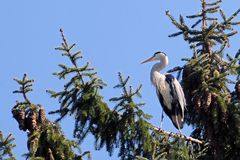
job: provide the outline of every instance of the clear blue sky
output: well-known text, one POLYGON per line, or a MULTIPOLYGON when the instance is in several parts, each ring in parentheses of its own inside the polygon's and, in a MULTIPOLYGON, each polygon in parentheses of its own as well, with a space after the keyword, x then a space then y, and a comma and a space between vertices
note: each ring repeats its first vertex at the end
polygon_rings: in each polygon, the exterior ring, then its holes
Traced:
MULTIPOLYGON (((131 75, 130 85, 136 86, 142 83, 143 85, 142 93, 143 97, 140 101, 146 102, 145 111, 153 116, 151 122, 158 126, 160 122, 161 108, 157 98, 153 87, 150 83, 149 74, 152 64, 140 65, 141 61, 149 57, 156 51, 160 50, 166 52, 171 62, 165 71, 177 65, 182 65, 181 58, 191 56, 191 51, 181 37, 175 38, 166 37, 173 32, 177 31, 165 15, 165 11, 168 10, 177 18, 180 13, 184 16, 193 14, 200 10, 200 4, 199 0, 183 1, 178 0, 164 1, 154 0, 150 1, 138 0, 123 0, 119 1, 105 0, 91 0, 87 1, 79 0, 51 0, 33 1, 29 0, 15 1, 10 0, 0 2, 0 14, 1 18, 0 33, 1 58, 0 67, 0 84, 1 88, 0 101, 1 110, 0 115, 0 129, 6 135, 12 132, 16 139, 14 142, 17 146, 13 151, 19 160, 24 159, 21 155, 27 152, 26 141, 27 137, 26 133, 19 130, 16 121, 12 118, 11 109, 16 100, 21 100, 20 95, 13 95, 12 91, 18 87, 16 83, 12 80, 15 76, 21 78, 24 73, 27 73, 29 77, 35 79, 34 92, 29 96, 34 103, 43 105, 47 111, 58 109, 58 102, 54 99, 50 99, 44 90, 49 89, 60 90, 63 83, 51 74, 59 70, 57 64, 62 63, 66 63, 66 59, 62 58, 54 48, 58 46, 61 42, 59 28, 63 28, 66 36, 69 42, 76 43, 78 48, 83 52, 84 60, 89 62, 97 70, 98 75, 109 85, 101 92, 107 102, 109 98, 120 95, 120 90, 113 90, 112 88, 118 81, 117 76, 117 72, 122 72, 124 76, 131 75)), ((118 159, 115 153, 114 157, 109 158, 104 148, 99 151, 94 151, 94 142, 91 135, 81 146, 84 151, 91 150, 93 159, 118 159)), ((232 0, 222 2, 223 10, 229 15, 237 10, 240 6, 240 0, 232 0)), ((70 118, 62 121, 62 127, 67 137, 72 139, 72 133, 74 121, 70 118)), ((240 36, 238 35, 231 40, 232 48, 227 50, 228 53, 235 54, 238 48, 240 36)), ((164 129, 167 130, 177 132, 174 128, 169 119, 165 117, 164 122, 164 129)), ((184 126, 183 133, 188 134, 191 132, 191 127, 184 126)), ((49 119, 54 120, 56 117, 49 115, 49 119)))

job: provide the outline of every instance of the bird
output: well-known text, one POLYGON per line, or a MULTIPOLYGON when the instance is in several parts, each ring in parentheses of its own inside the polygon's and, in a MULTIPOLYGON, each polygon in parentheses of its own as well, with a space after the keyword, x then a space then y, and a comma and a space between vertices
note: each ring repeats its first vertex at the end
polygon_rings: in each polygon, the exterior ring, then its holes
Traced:
MULTIPOLYGON (((150 62, 159 60, 161 61, 155 64, 154 64, 151 70, 150 75, 151 81, 154 86, 155 86, 157 95, 163 110, 171 120, 173 124, 180 132, 181 133, 180 129, 184 128, 183 127, 184 119, 184 111, 186 107, 186 102, 183 90, 179 82, 173 75, 169 73, 161 74, 160 71, 165 68, 168 64, 168 59, 167 55, 163 52, 161 51, 157 51, 159 52, 155 52, 153 56, 146 60, 142 62, 142 64, 148 62, 150 62)), ((162 124, 163 118, 163 112, 161 122, 162 124)))

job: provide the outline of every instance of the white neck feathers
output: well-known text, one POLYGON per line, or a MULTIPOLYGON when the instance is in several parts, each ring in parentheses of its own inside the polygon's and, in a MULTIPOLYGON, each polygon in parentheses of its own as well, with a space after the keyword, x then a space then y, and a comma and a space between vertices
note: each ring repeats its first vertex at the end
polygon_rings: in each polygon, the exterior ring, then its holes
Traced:
POLYGON ((155 80, 153 79, 155 72, 158 72, 159 74, 159 71, 165 68, 168 64, 168 57, 163 57, 165 58, 161 58, 160 60, 161 61, 153 65, 152 70, 151 68, 151 73, 150 78, 151 76, 151 81, 155 86, 155 80))

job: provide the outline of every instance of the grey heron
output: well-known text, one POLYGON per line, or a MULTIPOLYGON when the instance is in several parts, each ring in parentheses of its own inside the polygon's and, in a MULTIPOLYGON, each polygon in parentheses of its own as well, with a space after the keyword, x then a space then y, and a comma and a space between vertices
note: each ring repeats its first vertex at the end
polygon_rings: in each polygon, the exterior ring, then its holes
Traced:
MULTIPOLYGON (((182 88, 180 84, 176 78, 172 75, 168 73, 162 74, 159 71, 166 67, 168 64, 168 58, 166 54, 164 52, 158 51, 150 58, 142 62, 142 64, 148 62, 159 60, 161 61, 155 64, 154 64, 151 70, 151 76, 150 74, 152 84, 155 86, 157 95, 163 110, 171 120, 174 126, 181 132, 180 129, 184 128, 183 127, 184 114, 184 110, 186 106, 186 102, 182 88)), ((163 120, 163 116, 162 114, 162 118, 163 120)))

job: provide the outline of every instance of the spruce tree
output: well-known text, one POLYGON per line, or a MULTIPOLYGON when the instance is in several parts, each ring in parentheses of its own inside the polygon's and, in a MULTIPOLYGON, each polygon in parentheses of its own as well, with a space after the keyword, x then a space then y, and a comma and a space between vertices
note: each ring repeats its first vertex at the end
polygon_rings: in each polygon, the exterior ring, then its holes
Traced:
POLYGON ((234 29, 235 26, 240 24, 240 22, 233 21, 239 13, 240 9, 235 12, 228 18, 221 9, 220 6, 221 0, 214 2, 208 2, 205 0, 201 0, 201 11, 194 15, 187 16, 187 18, 195 21, 192 26, 189 27, 185 22, 184 18, 180 15, 179 22, 174 19, 168 10, 166 13, 172 22, 180 31, 169 36, 170 37, 174 37, 182 34, 184 39, 188 43, 193 51, 192 57, 186 59, 186 64, 182 67, 176 67, 176 70, 183 71, 182 77, 183 81, 182 82, 187 102, 186 123, 192 125, 194 129, 192 135, 196 138, 202 140, 206 143, 209 143, 206 156, 202 157, 205 159, 237 159, 239 155, 239 113, 238 99, 239 100, 237 89, 232 96, 229 87, 230 82, 236 83, 231 79, 229 79, 229 75, 237 75, 239 72, 239 66, 237 62, 239 61, 239 50, 236 55, 225 54, 225 48, 230 46, 229 38, 238 33, 234 29))
MULTIPOLYGON (((27 96, 28 92, 32 91, 31 87, 32 87, 34 81, 27 78, 26 73, 21 80, 17 79, 14 79, 20 86, 19 90, 16 90, 12 93, 19 93, 23 95, 24 101, 20 102, 17 101, 15 106, 12 109, 12 114, 18 123, 20 129, 27 133, 28 138, 27 145, 29 152, 24 155, 26 159, 37 160, 68 160, 66 159, 77 160, 81 159, 85 156, 91 157, 89 152, 85 152, 81 154, 75 154, 74 149, 81 151, 76 142, 66 139, 61 130, 60 126, 56 123, 49 121, 46 116, 44 107, 39 104, 33 104, 27 96)), ((10 153, 8 148, 7 153, 10 153)))
MULTIPOLYGON (((58 64, 61 70, 53 74, 61 80, 65 80, 65 84, 61 91, 57 91, 47 90, 51 97, 59 99, 59 107, 55 110, 50 112, 50 114, 56 114, 60 117, 54 123, 47 119, 44 108, 41 105, 32 103, 26 94, 31 91, 33 80, 29 80, 25 74, 21 80, 14 79, 20 86, 19 90, 14 91, 14 93, 21 93, 24 100, 16 103, 12 110, 12 113, 18 124, 20 130, 28 132, 28 141, 27 143, 29 151, 25 156, 29 159, 78 159, 89 158, 90 153, 87 151, 83 153, 75 153, 88 134, 92 134, 95 140, 95 149, 99 150, 105 147, 110 156, 116 151, 121 159, 155 160, 162 159, 238 159, 240 147, 240 85, 239 76, 236 76, 236 80, 229 79, 229 75, 239 75, 239 58, 240 50, 234 55, 225 53, 225 48, 230 47, 229 38, 238 32, 234 30, 234 26, 239 25, 240 23, 235 21, 237 15, 239 15, 240 9, 235 12, 228 18, 220 8, 221 0, 214 2, 208 2, 205 0, 201 0, 201 11, 196 14, 186 17, 194 22, 189 27, 181 14, 179 18, 179 22, 166 10, 166 14, 179 31, 168 36, 173 37, 183 35, 184 40, 188 43, 191 49, 192 56, 182 59, 186 62, 183 67, 177 66, 169 72, 178 72, 179 78, 182 74, 182 84, 185 94, 187 102, 187 108, 185 121, 188 125, 192 125, 194 129, 191 136, 187 136, 163 130, 149 123, 150 115, 144 113, 143 108, 146 105, 140 101, 142 84, 134 89, 129 83, 130 77, 125 78, 120 72, 118 75, 119 83, 113 88, 121 90, 120 95, 116 95, 108 101, 115 102, 114 106, 104 100, 100 90, 105 89, 105 84, 102 79, 98 77, 94 68, 90 67, 89 63, 84 63, 84 59, 81 51, 75 51, 76 44, 69 44, 64 34, 62 29, 60 30, 62 41, 61 46, 56 48, 65 57, 70 61, 70 64, 58 64), (63 120, 68 116, 73 116, 75 121, 73 136, 78 141, 71 141, 65 138, 58 122, 63 120), (229 88, 230 83, 235 83, 235 91, 231 92, 229 88)), ((0 133, 0 138, 6 148, 0 146, 1 152, 0 159, 6 154, 13 157, 10 151, 13 146, 11 144, 12 138, 8 138, 4 139, 0 133)))

